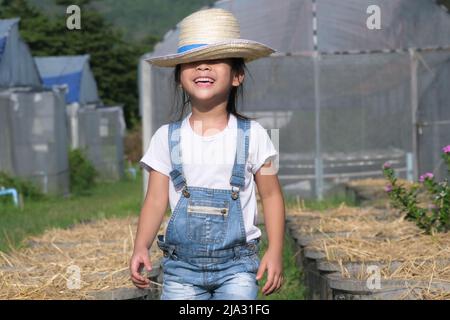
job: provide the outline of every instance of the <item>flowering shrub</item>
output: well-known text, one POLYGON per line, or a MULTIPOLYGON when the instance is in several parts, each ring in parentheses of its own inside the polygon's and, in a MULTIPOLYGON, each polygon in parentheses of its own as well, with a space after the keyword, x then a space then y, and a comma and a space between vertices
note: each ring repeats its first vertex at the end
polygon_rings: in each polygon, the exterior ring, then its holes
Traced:
MULTIPOLYGON (((450 188, 448 178, 441 182, 436 182, 433 173, 426 173, 420 176, 418 185, 417 182, 408 188, 398 183, 394 170, 388 162, 383 165, 383 173, 389 182, 384 189, 388 194, 393 206, 406 213, 407 219, 415 221, 420 228, 424 229, 427 233, 442 232, 447 232, 450 228, 450 188), (425 190, 430 196, 431 203, 426 207, 421 206, 417 198, 420 191, 425 190)), ((450 174, 450 144, 442 149, 442 157, 447 165, 449 176, 450 174)))

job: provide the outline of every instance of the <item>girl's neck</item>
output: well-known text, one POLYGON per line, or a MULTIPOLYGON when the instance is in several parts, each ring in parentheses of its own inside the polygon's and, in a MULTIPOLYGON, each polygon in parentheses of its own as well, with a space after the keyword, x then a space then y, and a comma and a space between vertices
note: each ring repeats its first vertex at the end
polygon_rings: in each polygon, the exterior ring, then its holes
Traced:
POLYGON ((204 136, 212 135, 216 133, 223 130, 227 127, 229 119, 229 115, 226 109, 227 104, 225 103, 209 109, 198 108, 193 105, 192 108, 192 114, 189 119, 190 124, 193 129, 195 133, 204 136))

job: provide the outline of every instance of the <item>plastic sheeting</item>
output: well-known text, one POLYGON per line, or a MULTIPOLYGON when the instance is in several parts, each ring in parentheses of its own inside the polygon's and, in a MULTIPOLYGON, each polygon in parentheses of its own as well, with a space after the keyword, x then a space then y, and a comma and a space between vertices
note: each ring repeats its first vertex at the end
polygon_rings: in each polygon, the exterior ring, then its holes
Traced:
MULTIPOLYGON (((226 0, 216 2, 215 7, 219 7, 233 12, 240 24, 242 37, 262 42, 274 48, 283 53, 310 52, 314 50, 313 16, 314 2, 316 5, 318 50, 322 52, 349 51, 393 50, 401 48, 419 48, 439 46, 448 46, 450 37, 450 23, 448 13, 439 6, 432 0, 314 0, 226 0), (367 13, 367 9, 372 5, 379 6, 381 15, 381 30, 371 30, 367 28, 367 21, 371 15, 367 13)), ((157 44, 152 55, 156 56, 176 52, 179 31, 177 26, 166 34, 163 41, 157 44)))
POLYGON ((37 88, 41 87, 41 80, 36 66, 27 45, 22 40, 19 34, 19 23, 20 19, 0 19, 0 88, 21 87, 30 87, 37 88))
POLYGON ((98 94, 96 81, 89 64, 89 55, 83 55, 79 56, 68 56, 46 57, 36 57, 35 60, 44 84, 46 87, 50 88, 54 86, 66 86, 68 90, 66 94, 66 103, 69 104, 73 103, 86 104, 96 103, 100 101, 98 94))
MULTIPOLYGON (((249 116, 255 117, 269 132, 280 153, 279 176, 285 192, 307 197, 315 195, 320 197, 336 184, 347 180, 371 177, 382 177, 381 165, 388 160, 401 177, 411 179, 426 171, 434 172, 441 179, 446 173, 440 157, 441 148, 450 143, 450 93, 448 89, 450 74, 450 15, 432 0, 351 0, 347 1, 329 0, 268 1, 228 0, 216 2, 215 6, 231 10, 237 17, 241 26, 241 37, 263 42, 278 50, 278 54, 249 63, 249 73, 245 81, 244 99, 238 105, 238 110, 249 116), (381 10, 381 30, 368 30, 366 23, 369 16, 366 9, 371 5, 378 5, 381 10)), ((177 118, 178 114, 174 108, 173 69, 149 66, 142 60, 140 66, 140 90, 144 132, 144 149, 147 149, 151 136, 161 125, 177 118)), ((176 27, 155 47, 155 51, 144 57, 176 52, 178 32, 176 27)))
POLYGON ((450 73, 450 53, 446 52, 429 52, 420 56, 418 70, 418 90, 419 102, 417 115, 418 149, 418 164, 421 172, 432 172, 441 179, 445 177, 447 169, 441 157, 443 147, 450 144, 450 95, 449 91, 450 73))
POLYGON ((33 181, 44 193, 61 194, 69 194, 69 175, 67 135, 67 128, 65 118, 64 97, 62 92, 52 91, 23 91, 11 90, 0 93, 0 170, 33 181))
POLYGON ((101 108, 83 108, 74 113, 70 122, 72 129, 71 131, 77 134, 77 148, 84 150, 88 158, 93 164, 102 179, 109 180, 117 180, 123 177, 124 173, 124 145, 125 125, 122 107, 103 107, 101 108))

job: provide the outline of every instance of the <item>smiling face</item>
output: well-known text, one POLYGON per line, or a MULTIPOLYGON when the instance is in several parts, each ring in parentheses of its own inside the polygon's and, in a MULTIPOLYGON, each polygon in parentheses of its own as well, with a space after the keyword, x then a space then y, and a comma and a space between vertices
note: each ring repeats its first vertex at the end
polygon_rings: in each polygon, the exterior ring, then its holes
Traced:
POLYGON ((232 86, 238 87, 243 81, 245 75, 241 72, 236 72, 232 70, 232 63, 230 59, 219 59, 215 60, 210 60, 187 63, 180 65, 180 82, 183 88, 189 95, 193 104, 208 102, 211 103, 219 103, 223 101, 227 101, 230 90, 232 86))

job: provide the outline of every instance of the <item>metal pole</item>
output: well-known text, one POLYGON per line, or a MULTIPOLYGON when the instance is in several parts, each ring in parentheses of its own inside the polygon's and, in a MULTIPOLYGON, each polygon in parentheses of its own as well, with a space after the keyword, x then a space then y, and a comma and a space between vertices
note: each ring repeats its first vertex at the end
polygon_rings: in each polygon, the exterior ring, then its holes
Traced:
POLYGON ((414 182, 414 161, 414 157, 412 152, 408 152, 406 155, 406 169, 407 167, 406 174, 406 179, 411 182, 414 182))
POLYGON ((42 177, 42 187, 43 193, 48 194, 48 176, 46 172, 42 171, 35 172, 37 177, 42 177))
MULTIPOLYGON (((146 151, 150 143, 152 132, 152 110, 153 112, 152 103, 152 81, 151 74, 152 68, 150 64, 145 61, 141 59, 139 67, 139 87, 140 101, 139 99, 141 113, 142 117, 142 127, 143 155, 146 151)), ((149 176, 147 171, 143 169, 143 197, 145 197, 147 190, 148 180, 149 176)))
POLYGON ((79 115, 78 111, 79 109, 79 105, 77 104, 72 104, 67 107, 67 112, 69 115, 70 122, 71 136, 71 149, 75 149, 80 147, 79 138, 79 126, 78 128, 79 122, 79 115))
POLYGON ((323 165, 321 151, 320 121, 321 117, 320 110, 320 90, 319 86, 320 82, 319 75, 320 73, 319 68, 319 64, 320 54, 316 50, 314 57, 314 80, 315 102, 315 143, 316 147, 315 158, 315 193, 318 200, 323 200, 323 165))
POLYGON ((413 163, 413 178, 417 181, 418 177, 419 165, 418 161, 419 157, 418 150, 418 139, 417 114, 419 105, 418 104, 418 78, 417 80, 418 72, 418 62, 417 55, 414 49, 410 48, 409 51, 410 55, 411 75, 411 103, 412 125, 412 141, 413 163))
POLYGON ((315 153, 315 195, 318 200, 323 200, 323 165, 321 151, 320 121, 320 92, 319 83, 320 85, 319 76, 320 71, 319 66, 319 60, 321 56, 319 51, 318 40, 318 35, 317 8, 317 4, 316 0, 312 0, 312 16, 313 27, 312 25, 313 34, 312 36, 314 48, 313 56, 314 72, 315 113, 315 144, 316 148, 315 153))

